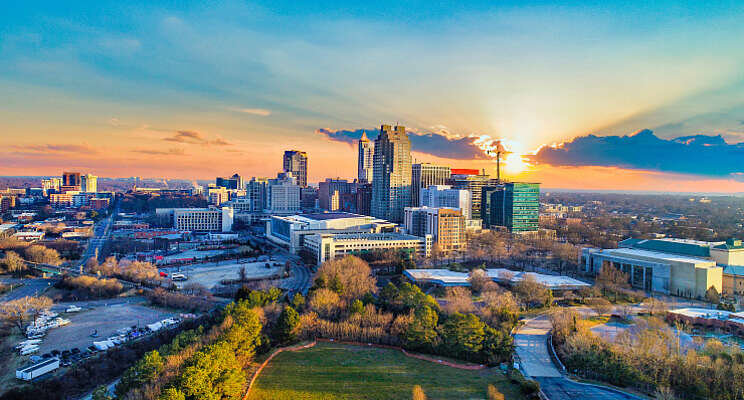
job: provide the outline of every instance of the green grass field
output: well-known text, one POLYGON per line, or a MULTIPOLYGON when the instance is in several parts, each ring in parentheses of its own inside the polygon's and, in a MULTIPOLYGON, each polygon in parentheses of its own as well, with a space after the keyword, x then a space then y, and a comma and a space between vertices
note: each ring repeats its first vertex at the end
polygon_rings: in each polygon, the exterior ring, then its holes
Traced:
POLYGON ((285 352, 276 356, 262 372, 249 396, 249 400, 291 400, 380 399, 411 399, 412 387, 417 384, 423 387, 428 399, 486 399, 487 385, 492 384, 504 394, 506 399, 525 399, 517 386, 512 384, 500 372, 488 370, 476 371, 461 370, 407 357, 399 351, 319 342, 315 347, 295 352, 285 352))

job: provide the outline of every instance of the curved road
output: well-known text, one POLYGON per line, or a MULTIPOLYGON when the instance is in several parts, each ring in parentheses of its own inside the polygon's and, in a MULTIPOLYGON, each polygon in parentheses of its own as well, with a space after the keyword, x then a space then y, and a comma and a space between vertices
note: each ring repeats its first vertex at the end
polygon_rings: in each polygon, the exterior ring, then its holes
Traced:
POLYGON ((547 340, 552 327, 547 315, 542 315, 526 321, 524 325, 518 329, 514 336, 514 341, 522 369, 526 375, 538 381, 544 394, 551 400, 572 400, 580 398, 582 400, 608 399, 617 400, 639 400, 639 397, 616 390, 594 385, 575 382, 565 377, 555 365, 548 351, 547 340))

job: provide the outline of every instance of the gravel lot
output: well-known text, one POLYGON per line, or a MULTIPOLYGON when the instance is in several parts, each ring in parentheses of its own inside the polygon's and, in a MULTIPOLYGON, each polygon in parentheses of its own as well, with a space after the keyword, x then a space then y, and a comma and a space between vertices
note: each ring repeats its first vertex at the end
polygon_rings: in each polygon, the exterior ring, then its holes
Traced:
POLYGON ((62 351, 76 347, 82 350, 91 345, 93 341, 100 341, 116 334, 116 330, 138 324, 143 326, 175 315, 138 304, 117 304, 109 306, 103 306, 77 313, 60 313, 61 317, 72 320, 70 324, 59 328, 51 329, 43 339, 37 354, 41 355, 55 349, 62 351), (93 338, 89 336, 94 329, 98 330, 99 338, 93 338))

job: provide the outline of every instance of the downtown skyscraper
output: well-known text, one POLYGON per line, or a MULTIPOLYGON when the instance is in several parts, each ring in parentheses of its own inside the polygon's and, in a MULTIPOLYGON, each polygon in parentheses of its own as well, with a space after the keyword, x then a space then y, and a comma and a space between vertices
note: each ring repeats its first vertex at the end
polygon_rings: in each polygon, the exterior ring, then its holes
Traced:
POLYGON ((358 183, 370 183, 373 179, 373 167, 374 145, 367 137, 365 132, 363 132, 361 137, 358 142, 358 183))
POLYGON ((390 125, 382 125, 374 146, 373 169, 372 201, 371 208, 372 216, 399 223, 403 221, 405 207, 409 206, 411 201, 411 145, 410 140, 403 126, 397 126, 393 129, 390 125))
POLYGON ((290 174, 297 179, 297 185, 301 187, 307 187, 307 170, 308 158, 306 152, 295 150, 289 150, 284 152, 283 161, 283 171, 292 173, 290 174))

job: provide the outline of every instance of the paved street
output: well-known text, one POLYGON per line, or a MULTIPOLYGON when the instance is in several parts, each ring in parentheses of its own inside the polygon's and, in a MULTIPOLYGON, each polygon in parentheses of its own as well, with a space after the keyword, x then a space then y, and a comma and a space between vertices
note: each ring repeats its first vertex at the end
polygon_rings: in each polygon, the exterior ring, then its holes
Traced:
POLYGON ((18 280, 12 280, 7 284, 14 283, 13 290, 5 294, 0 297, 0 302, 15 300, 27 296, 34 296, 40 293, 50 286, 54 284, 54 281, 49 279, 22 279, 23 285, 16 288, 15 285, 18 285, 18 280))
POLYGON ((118 202, 108 217, 98 222, 94 228, 94 236, 89 239, 88 245, 75 266, 78 267, 85 264, 88 259, 99 256, 102 249, 109 236, 114 216, 120 212, 118 202))
POLYGON ((540 383, 542 390, 550 400, 574 400, 579 398, 583 400, 606 399, 624 400, 631 399, 637 400, 638 397, 603 387, 575 382, 564 377, 551 359, 547 345, 547 341, 551 326, 549 319, 546 315, 542 315, 526 321, 524 325, 514 335, 516 350, 523 370, 526 375, 535 379, 540 383))

